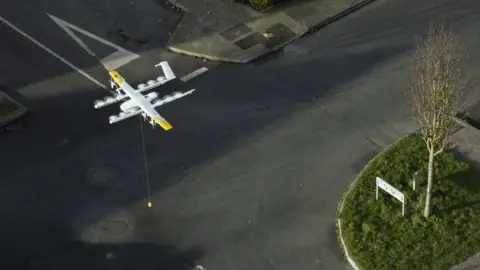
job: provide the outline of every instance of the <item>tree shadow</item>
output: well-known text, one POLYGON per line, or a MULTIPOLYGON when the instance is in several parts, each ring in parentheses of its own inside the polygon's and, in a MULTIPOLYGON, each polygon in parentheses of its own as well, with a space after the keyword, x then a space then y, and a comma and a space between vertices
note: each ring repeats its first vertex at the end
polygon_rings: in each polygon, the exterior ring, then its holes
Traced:
POLYGON ((455 210, 461 210, 469 208, 476 208, 480 209, 480 176, 478 168, 474 166, 470 166, 467 169, 459 171, 446 177, 443 181, 451 181, 452 188, 459 188, 459 191, 453 191, 457 193, 460 192, 463 194, 455 194, 454 199, 449 206, 440 209, 436 209, 435 212, 440 213, 449 213, 455 210))
MULTIPOLYGON (((453 142, 452 141, 449 145, 449 149, 448 151, 453 154, 453 155, 456 159, 465 161, 466 162, 470 165, 469 171, 467 172, 456 172, 458 173, 451 175, 458 178, 454 178, 456 179, 460 179, 458 177, 467 176, 471 176, 471 174, 475 171, 479 171, 480 169, 480 162, 479 160, 475 158, 470 156, 470 155, 472 151, 463 149, 461 149, 459 145, 457 145, 453 142)), ((463 129, 460 126, 459 130, 463 129)))
POLYGON ((437 211, 434 212, 441 213, 449 213, 455 210, 459 210, 469 208, 475 208, 480 209, 480 198, 479 198, 475 200, 467 201, 451 205, 451 206, 442 209, 438 209, 437 211))
MULTIPOLYGON (((118 113, 117 105, 98 112, 92 109, 91 104, 94 99, 105 95, 97 89, 84 90, 30 100, 29 105, 37 109, 22 131, 1 141, 2 150, 10 154, 0 159, 5 168, 2 184, 4 203, 0 208, 18 214, 56 217, 51 223, 71 222, 80 211, 88 213, 88 218, 82 221, 87 226, 109 213, 129 206, 145 197, 145 191, 139 125, 136 119, 113 125, 107 125, 108 113, 118 113), (116 169, 118 179, 124 186, 123 190, 110 189, 104 192, 93 191, 85 179, 85 173, 89 167, 98 164, 116 169), (68 137, 69 143, 62 145, 57 144, 62 137, 68 137)), ((409 48, 409 44, 400 43, 390 46, 381 46, 344 55, 330 55, 323 57, 306 55, 299 61, 259 68, 249 66, 232 70, 215 72, 215 81, 208 74, 195 81, 194 86, 201 91, 175 105, 162 107, 161 113, 176 125, 171 133, 146 132, 150 173, 152 181, 152 194, 159 194, 170 185, 184 180, 187 171, 200 167, 243 146, 245 141, 257 134, 261 134, 269 127, 308 107, 316 105, 318 101, 335 94, 336 87, 360 76, 365 72, 402 54, 409 48)), ((160 232, 181 235, 198 225, 188 220, 188 224, 160 232)), ((186 242, 193 242, 198 235, 196 230, 184 238, 186 242)), ((205 177, 199 181, 211 186, 211 181, 205 177)), ((212 200, 205 198, 202 203, 213 204, 212 200)), ((204 218, 217 218, 213 212, 204 218)), ((51 242, 48 237, 39 242, 51 242)), ((222 248, 229 249, 228 244, 222 244, 222 248)), ((221 232, 221 226, 213 229, 221 232)), ((28 239, 19 243, 30 243, 28 239)), ((12 219, 19 220, 17 214, 12 219)), ((174 215, 172 223, 177 221, 174 215)), ((301 200, 312 200, 307 197, 301 200)))
MULTIPOLYGON (((11 136, 2 137, 0 147, 5 155, 0 156, 0 161, 3 165, 0 194, 2 219, 14 223, 30 224, 38 228, 38 220, 50 219, 51 227, 74 223, 78 227, 86 228, 110 214, 132 206, 145 198, 146 192, 139 120, 134 119, 113 125, 107 124, 108 115, 119 112, 117 105, 99 111, 92 109, 92 101, 105 95, 96 88, 80 88, 76 91, 29 99, 27 106, 34 109, 28 119, 20 121, 21 128, 11 136), (86 175, 92 167, 106 167, 116 172, 113 185, 101 190, 92 187, 86 175), (22 216, 28 216, 27 223, 22 216)), ((355 55, 329 57, 319 61, 312 59, 281 66, 267 67, 263 70, 253 67, 221 70, 215 73, 215 81, 206 75, 191 83, 182 85, 181 90, 191 88, 202 90, 174 105, 162 107, 161 113, 173 123, 177 123, 171 132, 153 131, 145 125, 145 138, 148 148, 148 163, 152 194, 160 194, 170 186, 181 182, 193 171, 211 161, 227 155, 243 146, 245 141, 275 124, 331 95, 338 84, 354 79, 371 66, 380 64, 405 51, 405 46, 395 46, 355 55), (354 68, 340 72, 346 64, 353 64, 354 68), (277 74, 275 81, 265 73, 277 74), (319 70, 314 75, 310 70, 319 70)), ((175 234, 181 235, 197 226, 192 220, 186 226, 175 228, 150 226, 141 233, 157 235, 175 234)), ((30 238, 39 237, 37 250, 46 249, 40 244, 52 242, 47 233, 23 226, 30 238)), ((186 242, 191 244, 201 231, 195 230, 186 242)), ((212 185, 210 179, 204 177, 200 180, 206 185, 212 185)), ((31 239, 27 238, 17 244, 30 245, 31 239)), ((167 200, 155 195, 154 202, 167 200)), ((215 204, 209 199, 204 199, 203 204, 215 204)), ((136 216, 141 214, 139 209, 131 210, 136 216)), ((163 90, 170 91, 173 85, 166 85, 163 90)), ((218 218, 214 212, 207 219, 218 218)), ((160 219, 168 219, 169 215, 162 215, 160 219)), ((176 222, 178 217, 173 217, 172 224, 176 222)), ((184 197, 178 195, 178 200, 182 201, 184 197)))
POLYGON ((170 244, 156 243, 126 240, 118 238, 107 243, 88 243, 80 241, 69 226, 55 222, 52 217, 33 217, 19 213, 13 218, 8 215, 3 215, 0 224, 0 250, 2 257, 0 264, 0 269, 39 269, 43 270, 66 269, 88 269, 95 270, 118 269, 189 270, 196 265, 197 260, 203 257, 203 249, 195 246, 183 249, 178 248, 170 244))
POLYGON ((449 177, 453 182, 455 184, 459 187, 472 193, 473 194, 480 194, 480 183, 479 172, 477 168, 473 166, 471 166, 467 169, 462 171, 460 171, 449 176, 449 177))
POLYGON ((146 243, 104 244, 95 244, 76 242, 71 242, 56 250, 51 250, 42 254, 36 254, 32 256, 25 254, 19 254, 11 250, 2 252, 5 256, 1 263, 6 265, 2 269, 43 269, 47 270, 58 269, 78 269, 105 270, 110 269, 125 270, 129 269, 162 270, 191 270, 195 265, 194 261, 201 256, 201 251, 194 249, 184 251, 168 245, 161 245, 146 243))

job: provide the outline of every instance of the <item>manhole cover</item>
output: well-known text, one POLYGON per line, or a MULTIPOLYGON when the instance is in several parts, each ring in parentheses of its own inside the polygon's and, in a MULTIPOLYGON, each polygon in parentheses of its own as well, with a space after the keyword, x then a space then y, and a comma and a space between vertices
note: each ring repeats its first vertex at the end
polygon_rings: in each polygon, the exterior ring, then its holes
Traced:
POLYGON ((244 50, 247 50, 252 47, 260 43, 263 43, 265 39, 265 37, 260 34, 256 32, 254 32, 248 36, 241 39, 235 42, 234 44, 244 50))
POLYGON ((96 187, 107 187, 112 185, 116 177, 116 173, 112 170, 108 168, 102 167, 104 168, 97 168, 91 169, 88 173, 88 177, 90 184, 96 187))
POLYGON ((105 232, 112 235, 120 235, 125 233, 129 229, 129 225, 127 221, 123 220, 107 220, 109 221, 105 221, 100 224, 100 228, 105 232))

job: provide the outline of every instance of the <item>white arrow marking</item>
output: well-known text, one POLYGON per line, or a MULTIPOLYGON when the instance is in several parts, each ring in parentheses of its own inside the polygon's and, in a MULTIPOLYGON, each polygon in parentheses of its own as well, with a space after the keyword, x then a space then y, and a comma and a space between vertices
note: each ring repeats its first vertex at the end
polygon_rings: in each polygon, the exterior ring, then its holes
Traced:
POLYGON ((116 49, 117 51, 106 57, 100 60, 101 64, 109 71, 114 70, 141 56, 131 52, 113 43, 99 37, 93 34, 78 27, 47 13, 48 16, 58 25, 70 36, 92 56, 97 56, 72 30, 74 30, 97 41, 116 49))
POLYGON ((202 74, 207 71, 208 71, 208 68, 204 67, 202 67, 182 77, 181 80, 184 82, 188 81, 202 74))
POLYGON ((55 57, 79 73, 99 86, 105 89, 107 89, 107 87, 83 71, 79 68, 75 66, 59 55, 51 50, 41 43, 33 38, 2 17, 0 15, 0 21, 2 22, 14 30, 18 33, 25 37, 41 48, 55 57))

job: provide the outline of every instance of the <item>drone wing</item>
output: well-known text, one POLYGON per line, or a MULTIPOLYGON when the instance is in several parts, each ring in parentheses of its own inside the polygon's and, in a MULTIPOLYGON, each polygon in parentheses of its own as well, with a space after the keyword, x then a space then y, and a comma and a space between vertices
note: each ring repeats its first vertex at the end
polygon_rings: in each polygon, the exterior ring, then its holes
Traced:
POLYGON ((181 98, 188 95, 192 94, 195 90, 196 89, 192 89, 184 93, 179 92, 175 92, 171 95, 167 95, 162 98, 157 100, 152 103, 153 108, 158 107, 164 105, 173 101, 181 98))
MULTIPOLYGON (((156 67, 161 66, 162 70, 163 70, 164 76, 160 76, 154 80, 149 80, 145 83, 140 83, 134 91, 135 92, 139 93, 147 91, 162 85, 170 81, 175 79, 176 77, 172 70, 167 61, 164 61, 154 66, 156 67)), ((113 104, 124 99, 128 97, 128 95, 122 94, 116 94, 118 95, 108 96, 100 100, 94 100, 94 108, 97 109, 113 104)), ((111 87, 117 91, 123 89, 118 82, 115 82, 115 79, 110 81, 111 87)), ((109 75, 116 74, 122 82, 128 84, 122 76, 115 71, 114 71, 109 75)), ((129 85, 125 87, 130 87, 129 85)))
POLYGON ((143 110, 142 109, 138 109, 138 110, 126 112, 121 112, 117 115, 111 115, 109 118, 109 123, 112 124, 126 119, 139 114, 142 113, 143 110))

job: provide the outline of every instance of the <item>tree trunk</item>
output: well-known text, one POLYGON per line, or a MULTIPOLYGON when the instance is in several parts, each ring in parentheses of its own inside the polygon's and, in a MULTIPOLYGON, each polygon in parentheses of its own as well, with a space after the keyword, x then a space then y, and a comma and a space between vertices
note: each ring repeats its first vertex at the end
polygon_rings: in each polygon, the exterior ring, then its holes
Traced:
POLYGON ((431 191, 433 179, 433 168, 434 154, 434 150, 433 148, 429 150, 428 172, 428 179, 427 190, 425 206, 424 215, 425 217, 429 217, 430 213, 430 209, 431 191))

